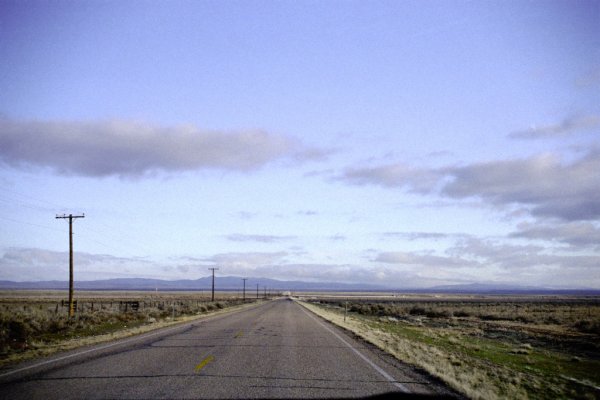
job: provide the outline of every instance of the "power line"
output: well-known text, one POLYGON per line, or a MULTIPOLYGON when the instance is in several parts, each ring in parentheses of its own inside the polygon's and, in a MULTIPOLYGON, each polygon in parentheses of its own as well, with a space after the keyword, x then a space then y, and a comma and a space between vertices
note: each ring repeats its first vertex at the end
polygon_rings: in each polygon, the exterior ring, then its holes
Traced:
POLYGON ((46 200, 38 198, 22 193, 9 189, 5 186, 2 187, 3 193, 5 196, 7 191, 18 197, 29 199, 40 203, 44 203, 51 206, 55 208, 62 208, 62 206, 55 203, 50 202, 46 200))
MULTIPOLYGON (((140 241, 124 233, 122 229, 111 226, 101 221, 94 221, 94 225, 97 229, 92 229, 86 226, 85 230, 98 234, 114 242, 116 238, 121 243, 125 245, 122 249, 129 249, 133 248, 137 249, 140 253, 148 255, 152 254, 153 250, 152 249, 140 244, 140 241), (110 230, 109 234, 99 227, 101 226, 110 230), (118 237, 114 236, 118 235, 118 237)), ((164 242, 164 240, 155 236, 154 237, 155 239, 159 239, 158 242, 164 242)), ((145 230, 143 235, 148 236, 149 232, 145 230)))
POLYGON ((26 203, 19 200, 12 199, 8 197, 2 196, 4 197, 0 197, 0 201, 4 202, 12 206, 15 206, 29 209, 42 212, 48 212, 46 211, 53 209, 48 207, 36 205, 32 203, 26 203))
POLYGON ((120 253, 124 251, 130 251, 132 247, 136 247, 138 250, 142 250, 141 253, 149 253, 148 250, 141 247, 131 239, 125 240, 123 236, 115 241, 115 237, 110 237, 110 235, 106 233, 92 229, 88 227, 81 227, 85 234, 79 236, 83 236, 87 239, 100 245, 118 252, 120 253), (85 233, 92 233, 108 239, 114 245, 109 245, 98 240, 90 237, 85 233), (119 247, 119 243, 124 244, 119 247))
POLYGON ((0 216, 0 220, 1 219, 19 224, 23 224, 42 228, 54 231, 63 232, 63 230, 51 227, 33 223, 26 222, 0 216))
MULTIPOLYGON (((131 246, 118 246, 118 248, 112 245, 109 245, 104 242, 98 240, 89 236, 84 233, 79 233, 78 237, 85 237, 86 241, 90 241, 100 245, 106 248, 114 250, 118 252, 122 252, 123 250, 127 250, 131 247, 137 247, 144 252, 149 253, 148 249, 144 249, 141 247, 135 245, 133 241, 129 242, 133 245, 131 246)), ((24 221, 16 219, 4 217, 5 216, 0 215, 0 219, 17 224, 22 225, 26 225, 44 229, 57 232, 64 232, 64 230, 53 227, 48 226, 24 221)), ((82 226, 81 228, 82 230, 98 234, 108 239, 111 239, 108 234, 101 232, 96 231, 82 226)))

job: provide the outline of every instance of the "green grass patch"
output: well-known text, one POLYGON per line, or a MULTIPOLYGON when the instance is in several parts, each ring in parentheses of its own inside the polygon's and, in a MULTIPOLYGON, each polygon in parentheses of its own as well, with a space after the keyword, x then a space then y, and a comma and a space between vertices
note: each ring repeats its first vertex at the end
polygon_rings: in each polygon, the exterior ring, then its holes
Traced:
POLYGON ((454 358, 458 363, 473 364, 474 360, 479 364, 490 364, 490 367, 510 369, 535 378, 540 384, 524 385, 532 397, 537 398, 544 392, 543 398, 554 398, 562 392, 563 398, 575 397, 584 399, 586 393, 591 394, 591 386, 600 386, 600 360, 580 359, 567 354, 541 349, 523 347, 521 352, 512 344, 498 340, 474 337, 469 335, 457 334, 451 331, 432 330, 432 328, 411 326, 401 322, 397 323, 381 322, 370 318, 369 325, 372 329, 379 330, 390 333, 394 336, 418 342, 428 346, 433 346, 454 358), (588 383, 588 385, 576 382, 569 378, 588 383), (556 390, 556 386, 563 387, 563 390, 556 390))
MULTIPOLYGON (((446 380, 456 388, 475 398, 593 399, 600 398, 600 353, 597 346, 599 337, 593 333, 583 333, 579 327, 573 327, 568 316, 550 314, 551 308, 537 302, 533 304, 502 305, 503 309, 499 310, 485 304, 480 313, 482 318, 476 317, 478 306, 471 303, 469 311, 464 311, 465 306, 461 304, 459 314, 466 317, 455 317, 451 304, 441 304, 442 311, 435 311, 430 304, 409 306, 377 304, 360 304, 349 307, 352 318, 374 333, 381 332, 386 349, 446 380), (519 319, 510 320, 503 310, 509 310, 519 309, 519 319), (563 326, 547 326, 546 321, 565 321, 563 326), (543 318, 536 314, 541 310, 547 313, 543 318), (526 310, 532 310, 533 316, 527 316, 526 310), (400 320, 387 318, 390 313, 400 320), (524 321, 543 321, 538 324, 524 321), (499 318, 488 318, 494 314, 499 318)), ((325 304, 327 311, 341 314, 342 308, 336 304, 325 304)), ((591 319, 597 318, 597 307, 585 311, 591 319)), ((574 314, 581 314, 582 310, 574 310, 574 314)))

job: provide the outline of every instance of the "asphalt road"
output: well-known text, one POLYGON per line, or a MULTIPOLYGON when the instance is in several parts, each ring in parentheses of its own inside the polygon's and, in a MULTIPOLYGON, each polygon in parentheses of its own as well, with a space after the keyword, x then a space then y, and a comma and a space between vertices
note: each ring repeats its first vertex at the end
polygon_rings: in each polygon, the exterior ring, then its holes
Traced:
POLYGON ((357 340, 311 313, 295 302, 281 299, 247 309, 107 344, 56 355, 48 359, 31 362, 0 372, 0 399, 82 399, 111 398, 144 399, 167 398, 356 398, 372 396, 412 396, 416 393, 448 394, 443 387, 379 351, 357 340))

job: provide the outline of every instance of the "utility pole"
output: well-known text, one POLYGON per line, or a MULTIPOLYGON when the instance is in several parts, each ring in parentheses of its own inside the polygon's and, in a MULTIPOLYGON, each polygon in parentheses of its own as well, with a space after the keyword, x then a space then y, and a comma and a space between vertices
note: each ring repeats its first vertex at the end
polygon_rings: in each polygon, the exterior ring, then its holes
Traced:
POLYGON ((346 301, 345 300, 344 307, 344 322, 346 322, 347 312, 347 306, 348 302, 346 301))
POLYGON ((257 282, 256 287, 257 287, 256 290, 256 297, 258 301, 259 298, 259 285, 257 282))
POLYGON ((56 214, 56 219, 69 219, 69 318, 72 318, 74 315, 74 305, 73 296, 74 292, 73 261, 73 234, 72 227, 73 219, 84 218, 85 216, 84 214, 80 215, 74 215, 70 214, 68 215, 64 214, 60 216, 56 214))
POLYGON ((245 304, 245 294, 246 280, 249 278, 242 278, 243 282, 243 301, 245 304))
POLYGON ((218 268, 209 268, 207 269, 212 270, 212 292, 211 301, 214 302, 214 278, 214 271, 220 269, 218 268))
POLYGON ((266 300, 267 296, 267 289, 265 285, 264 290, 264 297, 266 300))

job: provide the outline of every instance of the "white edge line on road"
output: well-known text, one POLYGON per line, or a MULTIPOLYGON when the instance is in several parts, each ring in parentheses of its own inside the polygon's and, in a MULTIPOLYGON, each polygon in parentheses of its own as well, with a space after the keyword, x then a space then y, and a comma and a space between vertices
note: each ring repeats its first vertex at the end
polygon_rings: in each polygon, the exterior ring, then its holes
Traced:
MULTIPOLYGON (((208 317, 190 321, 187 323, 180 324, 174 327, 149 333, 139 335, 135 335, 129 339, 121 340, 99 347, 94 347, 94 348, 45 361, 21 368, 3 373, 0 374, 0 378, 4 377, 24 371, 60 361, 92 352, 99 351, 116 346, 126 344, 133 341, 143 339, 157 335, 161 335, 197 322, 201 322, 220 317, 221 316, 230 314, 228 313, 224 313, 219 315, 207 316, 208 317)), ((232 310, 231 313, 240 311, 240 309, 236 310, 232 310)))
POLYGON ((129 342, 146 338, 162 334, 167 333, 173 330, 179 329, 185 326, 187 324, 183 324, 175 327, 169 328, 158 332, 154 332, 138 336, 137 335, 131 338, 121 341, 114 342, 110 344, 67 355, 42 362, 0 374, 0 378, 31 369, 48 364, 60 361, 92 352, 99 351, 116 346, 125 344, 129 342))
POLYGON ((409 389, 401 383, 397 382, 394 378, 381 368, 374 363, 364 355, 355 348, 353 347, 339 335, 319 320, 302 306, 302 310, 311 318, 332 334, 337 338, 355 353, 392 384, 398 388, 405 393, 411 393, 409 389))

